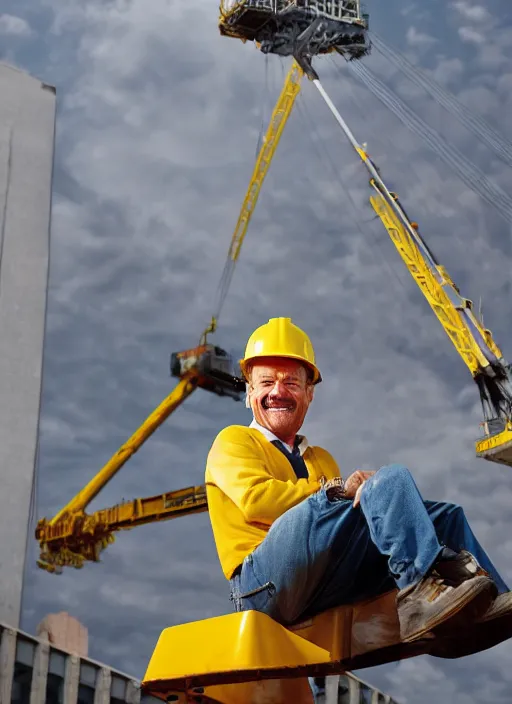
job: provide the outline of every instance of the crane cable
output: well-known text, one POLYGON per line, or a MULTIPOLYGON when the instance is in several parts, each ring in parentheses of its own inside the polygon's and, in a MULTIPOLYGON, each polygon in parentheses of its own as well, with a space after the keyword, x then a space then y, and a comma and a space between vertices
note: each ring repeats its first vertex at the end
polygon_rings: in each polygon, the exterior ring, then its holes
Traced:
POLYGON ((372 44, 382 56, 389 61, 418 87, 424 90, 441 106, 446 110, 471 132, 491 148, 500 159, 508 165, 512 167, 512 145, 481 117, 469 111, 468 107, 460 102, 457 98, 417 67, 412 64, 404 55, 388 46, 379 35, 372 31, 372 44))
POLYGON ((459 151, 445 140, 412 110, 408 106, 365 66, 359 64, 350 67, 356 75, 382 103, 392 111, 404 125, 426 142, 429 147, 449 166, 454 170, 469 188, 497 210, 507 222, 512 222, 512 200, 499 186, 494 183, 459 151))
MULTIPOLYGON (((356 203, 352 194, 349 186, 345 181, 335 163, 331 153, 320 138, 319 132, 304 100, 300 100, 297 104, 299 114, 304 118, 307 123, 307 131, 312 138, 311 141, 315 148, 320 161, 328 164, 334 177, 338 182, 342 190, 346 195, 352 206, 351 214, 351 219, 364 241, 367 232, 363 229, 363 223, 372 223, 379 218, 376 215, 367 221, 362 220, 359 214, 360 209, 356 203), (315 135, 318 139, 314 139, 315 135)), ((381 250, 381 257, 389 271, 390 275, 395 278, 400 286, 405 289, 404 281, 399 276, 397 271, 388 259, 385 252, 382 249, 382 242, 375 232, 370 226, 369 230, 374 240, 377 249, 381 250)), ((337 66, 334 61, 333 56, 331 59, 332 63, 337 66)))
POLYGON ((263 183, 273 158, 276 149, 300 89, 300 82, 304 72, 294 60, 286 78, 280 95, 272 113, 266 133, 259 141, 261 144, 252 175, 238 218, 230 244, 225 264, 218 285, 214 306, 214 311, 210 323, 201 335, 201 345, 206 343, 208 334, 214 333, 227 296, 234 272, 248 228, 251 219, 256 206, 263 183))

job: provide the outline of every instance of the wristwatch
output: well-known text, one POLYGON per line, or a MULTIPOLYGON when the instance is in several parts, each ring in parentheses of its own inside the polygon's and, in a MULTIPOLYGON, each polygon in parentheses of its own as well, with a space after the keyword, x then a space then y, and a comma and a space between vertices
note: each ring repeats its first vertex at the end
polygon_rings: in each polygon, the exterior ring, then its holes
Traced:
MULTIPOLYGON (((346 492, 345 481, 340 477, 335 477, 327 481, 324 480, 322 484, 323 487, 326 491, 328 493, 334 490, 334 498, 344 498, 345 492, 346 492)), ((332 498, 328 496, 329 500, 332 498)))

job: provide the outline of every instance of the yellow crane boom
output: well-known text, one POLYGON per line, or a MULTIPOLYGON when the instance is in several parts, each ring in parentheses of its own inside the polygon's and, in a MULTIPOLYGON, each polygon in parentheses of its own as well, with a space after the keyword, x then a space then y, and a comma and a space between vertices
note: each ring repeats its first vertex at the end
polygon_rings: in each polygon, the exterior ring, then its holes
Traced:
POLYGON ((115 541, 114 533, 150 523, 169 520, 186 515, 207 511, 206 487, 202 485, 169 492, 151 497, 139 498, 88 514, 81 511, 73 511, 52 524, 40 521, 36 530, 36 537, 40 542, 41 547, 38 566, 50 572, 59 573, 64 566, 81 568, 86 561, 99 562, 102 550, 115 541))
POLYGON ((89 514, 85 514, 85 508, 98 494, 142 445, 191 394, 197 387, 222 395, 227 395, 239 401, 246 384, 240 379, 232 375, 232 359, 222 348, 204 344, 189 350, 173 354, 171 360, 171 373, 180 379, 175 388, 110 459, 88 484, 51 519, 42 518, 38 521, 35 536, 41 546, 38 566, 51 572, 60 572, 63 566, 82 567, 85 560, 98 561, 101 551, 114 540, 113 532, 158 520, 167 520, 186 513, 206 510, 205 495, 202 487, 189 488, 153 497, 138 499, 89 514))
POLYGON ((284 82, 283 88, 274 108, 269 125, 261 146, 235 229, 230 249, 230 254, 233 259, 237 259, 251 218, 255 208, 263 182, 268 171, 283 132, 289 118, 296 99, 300 91, 300 83, 304 72, 294 60, 284 82))
POLYGON ((192 371, 184 377, 167 397, 150 415, 129 439, 124 443, 95 476, 79 493, 51 519, 46 523, 50 526, 55 526, 64 516, 82 511, 97 495, 142 445, 173 412, 195 389, 199 380, 199 373, 192 371))
POLYGON ((379 170, 359 143, 325 91, 317 76, 313 75, 312 80, 347 138, 367 169, 371 177, 370 184, 376 193, 370 199, 371 205, 384 225, 410 273, 429 303, 458 352, 468 367, 479 389, 485 420, 483 426, 486 437, 476 440, 476 455, 492 461, 512 466, 512 380, 510 366, 505 360, 491 333, 473 313, 471 301, 462 297, 443 266, 439 264, 419 232, 418 225, 410 220, 395 193, 389 190, 382 178, 379 170))

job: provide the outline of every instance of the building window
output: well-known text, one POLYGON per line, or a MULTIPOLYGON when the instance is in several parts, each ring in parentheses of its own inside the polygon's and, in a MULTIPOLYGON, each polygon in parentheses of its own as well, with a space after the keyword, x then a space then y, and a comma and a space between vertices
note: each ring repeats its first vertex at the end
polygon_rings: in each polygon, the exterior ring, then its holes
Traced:
POLYGON ((124 704, 126 700, 126 693, 127 685, 126 680, 112 673, 111 688, 110 704, 124 704))
POLYGON ((15 665, 11 697, 11 704, 29 704, 32 678, 32 668, 16 661, 15 665))
POLYGON ((15 665, 11 696, 11 704, 29 704, 35 651, 35 647, 34 643, 18 636, 16 646, 15 665))
POLYGON ((94 704, 95 689, 81 683, 80 682, 78 690, 78 695, 77 704, 94 704))
POLYGON ((80 665, 80 676, 78 692, 78 699, 77 704, 94 704, 95 689, 98 669, 96 667, 87 663, 82 661, 80 665))
POLYGON ((341 675, 340 677, 338 691, 338 700, 339 704, 350 704, 350 689, 349 680, 346 675, 341 675))
POLYGON ((46 704, 64 704, 64 679, 58 675, 48 672, 46 688, 46 704))
POLYGON ((371 704, 372 698, 372 694, 373 690, 367 685, 361 682, 360 685, 360 704, 371 704))
POLYGON ((46 704, 64 704, 64 682, 66 659, 65 654, 52 649, 50 651, 46 690, 46 704))

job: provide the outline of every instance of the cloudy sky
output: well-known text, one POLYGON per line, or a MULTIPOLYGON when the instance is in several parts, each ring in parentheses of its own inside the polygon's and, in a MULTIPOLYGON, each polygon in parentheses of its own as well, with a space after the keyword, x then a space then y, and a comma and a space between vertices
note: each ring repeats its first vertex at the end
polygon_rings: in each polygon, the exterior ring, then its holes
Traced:
MULTIPOLYGON (((212 301, 254 160, 260 131, 277 96, 289 62, 217 35, 217 3, 204 0, 56 1, 3 0, 0 18, 0 57, 57 86, 58 106, 50 287, 38 491, 38 516, 53 515, 83 486, 174 386, 167 369, 170 352, 192 346, 212 314, 212 301)), ((313 337, 324 379, 304 428, 311 441, 330 449, 345 474, 399 460, 410 467, 426 497, 463 503, 475 531, 507 580, 512 581, 512 538, 509 531, 512 484, 511 470, 473 458, 481 414, 476 387, 368 205, 367 178, 312 85, 306 83, 264 186, 215 340, 238 356, 252 330, 271 316, 289 315, 313 337)), ((229 612, 228 587, 218 565, 207 514, 126 532, 105 552, 102 563, 56 577, 35 569, 35 545, 28 570, 22 626, 31 632, 48 611, 68 610, 89 627, 91 656, 140 677, 162 627, 229 612)), ((512 253, 511 226, 464 183, 364 87, 346 63, 325 58, 316 64, 328 91, 383 172, 462 291, 484 307, 485 321, 503 348, 512 357, 512 334, 509 329, 512 253)), ((402 51, 508 140, 512 140, 512 16, 508 0, 432 0, 427 4, 405 0, 367 1, 372 27, 390 47, 402 51)), ((227 424, 251 421, 243 405, 199 391, 171 418, 90 506, 96 509, 126 499, 202 483, 206 454, 217 432, 227 424)), ((452 663, 425 657, 358 673, 404 703, 510 701, 512 645, 452 663)), ((512 187, 511 169, 376 51, 365 64, 430 125, 506 192, 512 187)))

